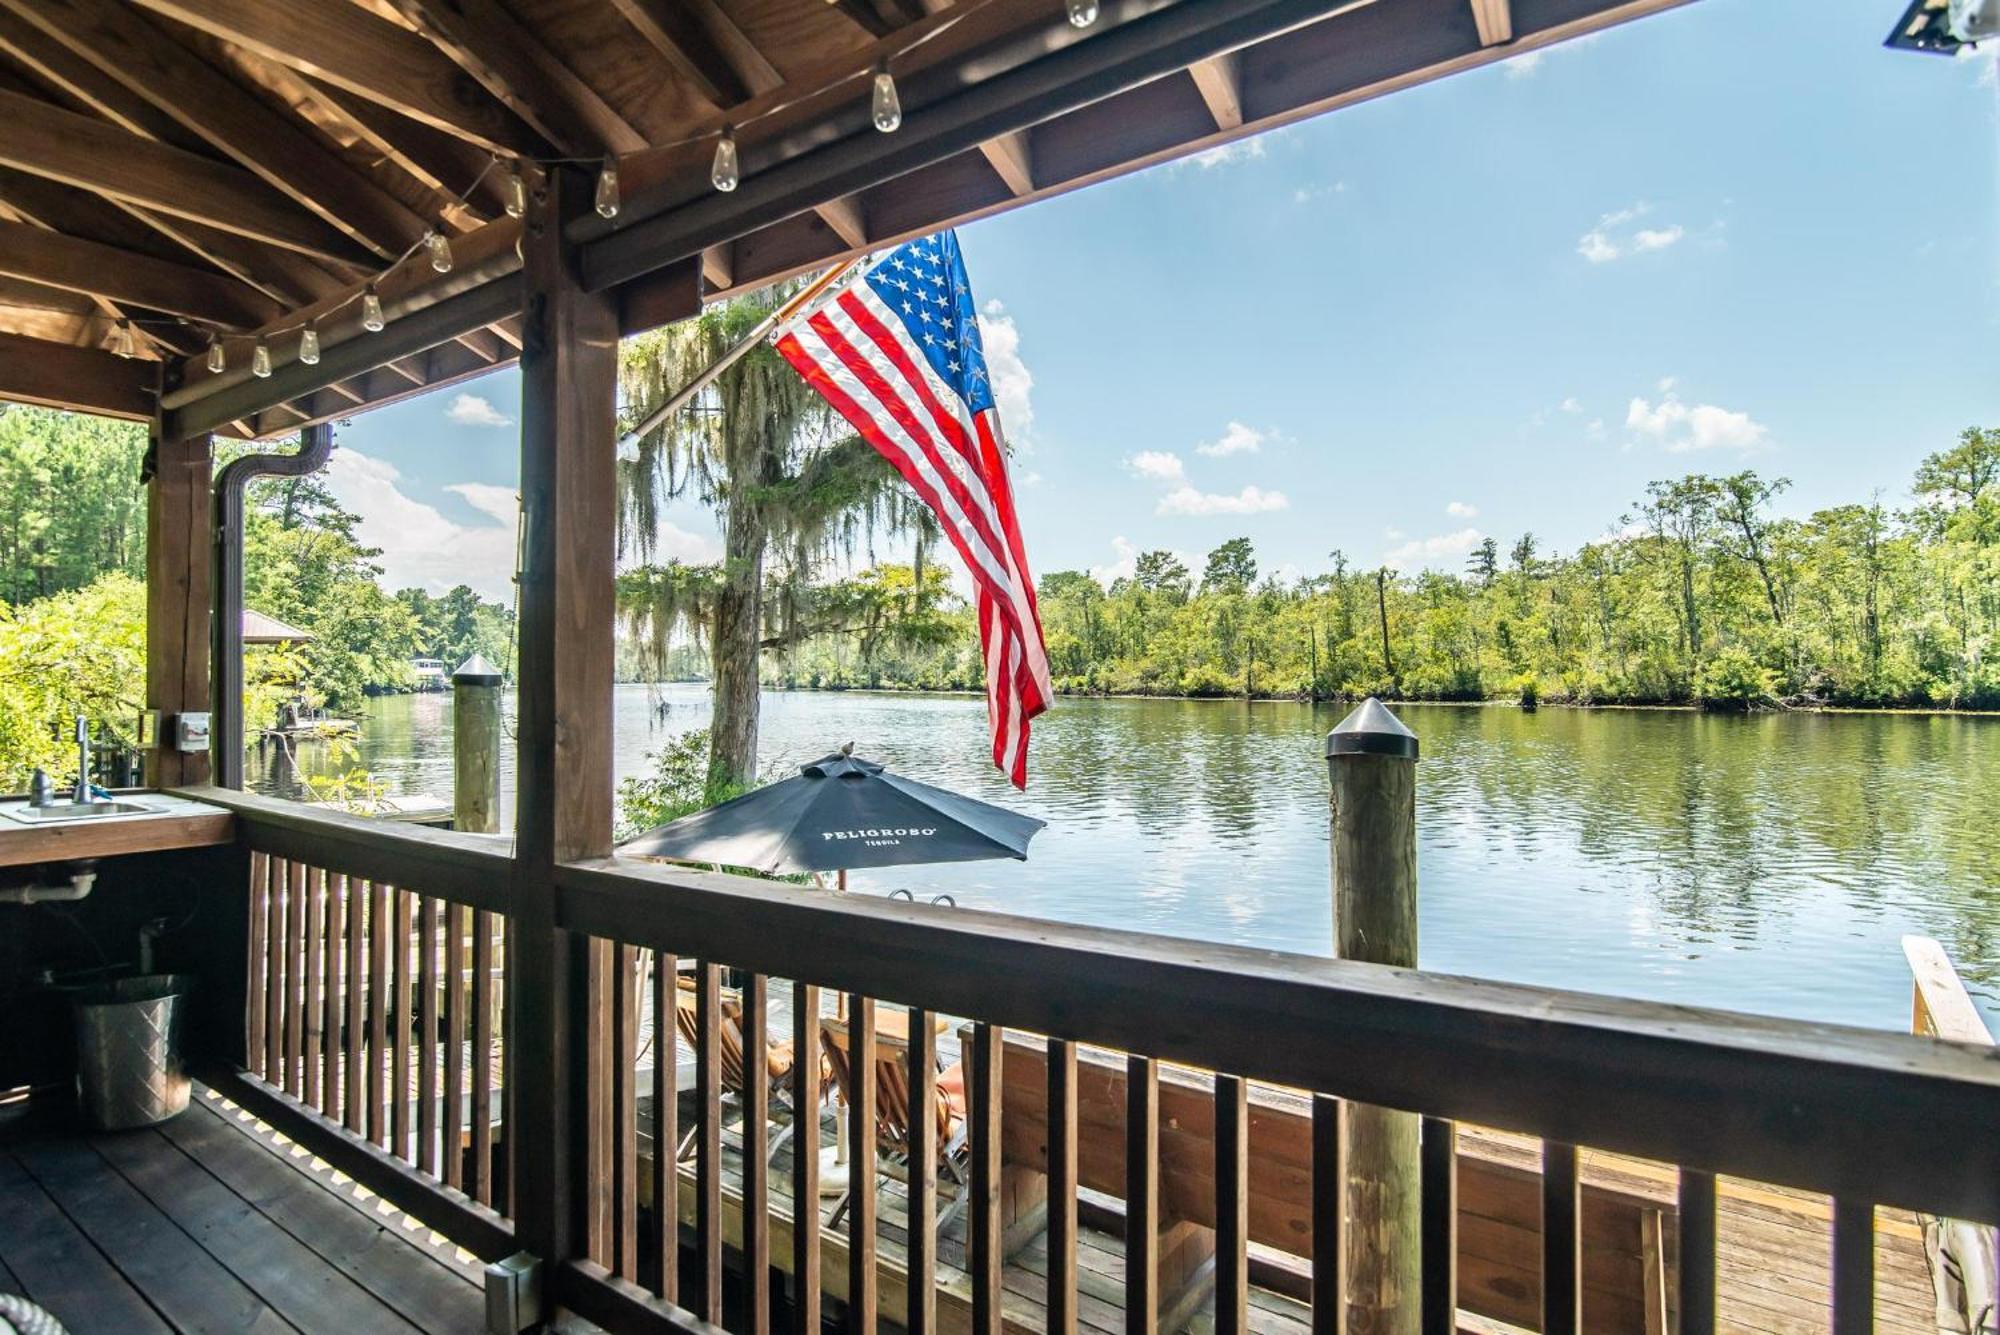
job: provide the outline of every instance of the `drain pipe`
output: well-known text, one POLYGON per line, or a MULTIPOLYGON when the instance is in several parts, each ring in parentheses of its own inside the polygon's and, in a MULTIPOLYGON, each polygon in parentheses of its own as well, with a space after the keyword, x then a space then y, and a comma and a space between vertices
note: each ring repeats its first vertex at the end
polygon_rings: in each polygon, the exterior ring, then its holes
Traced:
POLYGON ((87 897, 93 887, 96 874, 96 862, 92 860, 71 864, 67 881, 59 881, 4 887, 0 887, 0 904, 28 905, 55 902, 73 902, 87 897))
POLYGON ((332 426, 323 423, 302 429, 300 450, 293 454, 249 454, 228 463, 216 477, 212 554, 215 613, 212 623, 212 730, 213 780, 219 787, 241 790, 244 782, 243 652, 242 635, 243 595, 243 502, 245 485, 254 477, 271 476, 294 477, 316 472, 328 462, 334 446, 332 426))

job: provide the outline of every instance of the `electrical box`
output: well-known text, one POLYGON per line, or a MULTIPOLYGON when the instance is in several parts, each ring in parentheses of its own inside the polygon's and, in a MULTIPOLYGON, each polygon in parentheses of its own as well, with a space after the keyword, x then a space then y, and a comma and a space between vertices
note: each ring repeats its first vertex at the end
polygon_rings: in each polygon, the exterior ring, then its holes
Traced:
POLYGON ((174 748, 181 752, 206 752, 210 746, 210 733, 211 715, 207 712, 182 713, 176 718, 174 741, 174 748))

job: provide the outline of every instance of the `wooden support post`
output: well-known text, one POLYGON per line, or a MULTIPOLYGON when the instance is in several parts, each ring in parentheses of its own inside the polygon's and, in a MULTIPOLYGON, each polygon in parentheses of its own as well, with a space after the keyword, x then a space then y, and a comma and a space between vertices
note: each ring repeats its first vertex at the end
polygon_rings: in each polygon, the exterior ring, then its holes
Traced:
POLYGON ((503 673, 477 652, 453 672, 454 764, 454 796, 453 825, 456 830, 481 833, 499 833, 499 752, 501 741, 501 717, 500 700, 503 673))
POLYGON ((174 747, 175 722, 183 712, 208 712, 211 597, 210 519, 212 493, 210 439, 206 434, 182 439, 167 439, 156 416, 150 452, 147 510, 147 707, 161 714, 157 749, 152 753, 148 783, 164 787, 205 784, 211 775, 208 752, 181 752, 174 747))
POLYGON ((560 861, 608 854, 612 836, 612 732, 617 313, 613 297, 583 292, 563 225, 591 210, 592 181, 578 172, 559 170, 533 180, 524 235, 521 479, 525 535, 520 605, 517 830, 508 983, 512 1031, 506 1077, 516 1114, 508 1138, 516 1179, 514 1210, 520 1247, 542 1261, 544 1275, 583 1253, 585 1207, 582 1091, 587 1087, 588 1055, 581 1037, 588 1012, 584 942, 558 927, 553 869, 560 861))
MULTIPOLYGON (((1417 964, 1417 889, 1415 791, 1416 736, 1372 697, 1361 704, 1328 735, 1334 946, 1338 957, 1406 967, 1417 964)), ((1347 1318, 1354 1335, 1416 1335, 1420 1327, 1422 1279, 1420 1192, 1420 1118, 1415 1114, 1347 1102, 1347 1318)))

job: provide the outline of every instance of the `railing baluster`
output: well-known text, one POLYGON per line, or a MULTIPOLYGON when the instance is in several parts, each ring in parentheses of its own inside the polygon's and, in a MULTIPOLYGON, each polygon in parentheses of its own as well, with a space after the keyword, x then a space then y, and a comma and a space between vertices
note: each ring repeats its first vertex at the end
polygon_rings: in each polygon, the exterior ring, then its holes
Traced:
POLYGON ((1051 1037, 1047 1042, 1048 1194, 1046 1322, 1049 1335, 1074 1335, 1078 1328, 1077 1263, 1078 1221, 1076 1194, 1078 1171, 1077 1054, 1074 1042, 1051 1037))
POLYGON ((617 1062, 614 1025, 614 945, 609 939, 591 936, 583 943, 587 961, 585 1033, 583 1047, 587 1073, 583 1104, 586 1127, 583 1162, 585 1230, 584 1251, 590 1259, 610 1269, 615 1266, 613 1179, 615 1175, 614 1073, 617 1062))
POLYGON ((366 923, 369 882, 351 876, 345 878, 346 950, 345 1013, 343 1025, 344 1089, 344 1126, 359 1136, 366 1128, 365 1035, 365 971, 367 951, 366 923))
POLYGON ((249 1069, 260 1077, 268 1074, 265 1046, 267 996, 270 967, 270 944, 268 934, 270 858, 265 853, 253 852, 250 859, 248 942, 246 968, 245 1052, 249 1069))
POLYGON ((1215 1122, 1215 1204, 1216 1270, 1215 1335, 1246 1335, 1248 1324, 1248 1106, 1246 1082, 1238 1077, 1217 1073, 1214 1086, 1215 1122))
POLYGON ((767 1051, 767 981, 763 974, 750 974, 744 981, 741 1008, 744 1074, 742 1135, 743 1191, 742 1247, 745 1285, 742 1328, 752 1335, 766 1335, 769 1329, 770 1282, 768 1114, 769 1074, 767 1051))
POLYGON ((699 1130, 696 1165, 696 1223, 700 1284, 695 1312, 713 1325, 721 1323, 722 1303, 721 1125, 720 1000, 719 966, 704 960, 697 963, 696 1099, 699 1130))
POLYGON ((678 1131, 678 961, 672 953, 653 951, 652 1015, 654 1054, 653 1102, 654 1133, 653 1190, 659 1276, 655 1292, 670 1304, 678 1301, 679 1222, 678 1131))
POLYGON ((1127 1059, 1125 1284, 1125 1328, 1129 1335, 1152 1335, 1158 1325, 1160 1192, 1159 1179, 1159 1098, 1157 1062, 1150 1058, 1131 1053, 1127 1059))
POLYGON ((935 1264, 936 1258, 936 1197, 938 1154, 938 1095, 936 1083, 936 1035, 932 1013, 922 1007, 908 1007, 906 1056, 911 1138, 908 1183, 907 1257, 908 1293, 905 1327, 909 1335, 934 1335, 936 1328, 935 1264))
POLYGON ((1421 1197, 1422 1329, 1425 1335, 1456 1335, 1457 1327, 1457 1189, 1455 1124, 1447 1119, 1424 1117, 1421 1124, 1420 1193, 1421 1197))
POLYGON ((849 1111, 849 1181, 847 1207, 849 1268, 847 1306, 849 1335, 872 1335, 877 1326, 876 1205, 876 1124, 877 1102, 875 999, 858 994, 848 995, 849 1064, 854 1076, 849 1111))
POLYGON ((1341 1101, 1328 1095, 1314 1095, 1312 1102, 1312 1239, 1311 1243, 1312 1301, 1311 1325, 1314 1335, 1339 1335, 1346 1327, 1347 1260, 1345 1230, 1345 1199, 1348 1179, 1346 1127, 1341 1101))
POLYGON ((417 1111, 418 1137, 417 1165, 419 1169, 434 1176, 438 1175, 439 1023, 438 917, 442 902, 430 897, 418 898, 419 925, 418 942, 418 1100, 417 1111))
POLYGON ((285 1079, 286 1030, 289 946, 289 863, 273 856, 270 860, 268 880, 268 969, 265 1080, 275 1087, 282 1087, 285 1079))
POLYGON ((1679 1232, 1679 1328, 1681 1335, 1713 1335, 1716 1310, 1716 1207, 1715 1180, 1712 1174, 1683 1168, 1680 1173, 1677 1212, 1679 1232))
POLYGON ((304 940, 306 922, 303 868, 287 860, 285 864, 285 906, 286 928, 285 956, 283 1089, 295 1098, 301 1094, 303 1035, 302 1031, 304 940))
POLYGON ((613 1040, 611 1046, 614 1082, 613 1099, 614 1143, 613 1207, 615 1274, 634 1283, 638 1277, 637 1209, 639 1180, 637 1150, 638 948, 620 943, 614 951, 613 1040))
POLYGON ((321 999, 325 926, 325 875, 319 867, 302 867, 305 930, 300 1020, 303 1038, 300 1054, 302 1064, 298 1077, 300 1098, 307 1105, 323 1111, 321 1053, 323 1043, 321 999))
POLYGON ((323 892, 325 939, 321 1061, 321 1111, 331 1119, 338 1120, 341 1112, 342 1034, 342 992, 345 921, 346 876, 328 871, 324 876, 323 892))
POLYGON ((471 1195, 482 1205, 493 1204, 492 1069, 494 1050, 494 915, 484 910, 475 912, 472 954, 472 1046, 470 1054, 471 1195))
POLYGON ((1832 1335, 1865 1335, 1873 1329, 1875 1300, 1875 1211, 1873 1203, 1848 1197, 1836 1197, 1833 1204, 1832 1282, 1832 1335))
POLYGON ((1581 1290, 1580 1179, 1576 1146, 1545 1139, 1543 1147, 1542 1215, 1543 1249, 1542 1279, 1543 1335, 1576 1335, 1582 1329, 1581 1290))
POLYGON ((392 888, 378 881, 370 886, 368 922, 369 944, 369 1015, 367 1139, 379 1145, 390 1146, 389 1090, 385 1067, 390 1057, 389 1020, 392 987, 391 942, 392 938, 391 911, 392 888))
POLYGON ((969 1052, 964 1054, 967 1070, 971 1195, 969 1208, 967 1265, 972 1281, 972 1335, 1000 1335, 1002 1324, 1002 1271, 1003 1261, 1000 1184, 1001 1170, 1001 1059, 1003 1029, 981 1021, 974 1025, 969 1052))
POLYGON ((820 1335, 821 1273, 819 1212, 820 1104, 820 988, 800 980, 793 985, 794 1058, 792 1099, 795 1128, 793 1139, 793 1335, 820 1335))
POLYGON ((413 1012, 413 895, 399 887, 392 890, 394 916, 392 943, 394 958, 394 984, 390 1018, 391 1032, 391 1101, 392 1153, 406 1161, 412 1161, 411 1122, 411 1051, 413 1012))
POLYGON ((468 910, 457 903, 444 904, 444 998, 443 1095, 441 1148, 443 1179, 448 1186, 462 1189, 464 1185, 464 1148, 466 1109, 466 1015, 468 910))

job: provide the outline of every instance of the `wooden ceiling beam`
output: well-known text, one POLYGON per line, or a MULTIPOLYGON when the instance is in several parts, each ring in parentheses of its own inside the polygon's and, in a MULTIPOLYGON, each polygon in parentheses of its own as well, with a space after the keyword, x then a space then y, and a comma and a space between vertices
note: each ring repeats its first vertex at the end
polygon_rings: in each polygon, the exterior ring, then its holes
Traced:
POLYGON ((1481 47, 1488 47, 1510 43, 1513 39, 1513 23, 1510 0, 1470 0, 1481 47))
POLYGON ((0 0, 0 4, 111 80, 384 259, 399 253, 417 240, 429 224, 334 152, 288 113, 271 107, 121 0, 0 0))
POLYGON ((274 245, 350 264, 367 262, 368 254, 318 218, 302 211, 246 171, 133 134, 93 117, 77 114, 14 92, 0 90, 0 122, 7 130, 0 138, 0 163, 146 208, 197 220, 274 245))
POLYGON ((0 273, 82 294, 140 306, 229 328, 251 328, 277 317, 278 306, 224 275, 65 235, 23 222, 0 222, 0 273))
POLYGON ((1009 133, 981 143, 978 149, 1014 196, 1022 196, 1032 193, 1034 189, 1031 143, 1028 130, 1009 133))
POLYGON ((814 211, 840 238, 845 245, 858 248, 867 246, 868 235, 864 210, 858 195, 852 195, 817 206, 814 211))
POLYGON ((1237 58, 1233 52, 1193 63, 1188 71, 1218 130, 1232 130, 1244 124, 1244 114, 1237 58))
POLYGON ((755 93, 736 72, 692 10, 680 0, 611 0, 611 4, 627 22, 702 99, 725 111, 750 99, 755 93))
POLYGON ((83 348, 0 332, 0 399, 117 418, 149 420, 154 410, 153 385, 157 364, 149 360, 121 358, 94 348, 83 348))
POLYGON ((894 30, 894 26, 888 22, 865 0, 828 0, 835 8, 872 37, 879 38, 886 37, 894 30))
POLYGON ((647 140, 602 99, 598 93, 495 0, 396 0, 401 11, 451 60, 565 154, 626 153, 645 147, 647 140))
POLYGON ((301 79, 313 97, 342 119, 362 142, 440 196, 441 221, 468 231, 504 211, 505 203, 500 172, 493 164, 492 155, 472 144, 333 85, 301 79))
POLYGON ((541 137, 490 95, 424 37, 344 0, 289 0, 278 6, 263 0, 133 0, 141 6, 319 80, 336 85, 498 153, 535 155, 547 149, 541 137))

